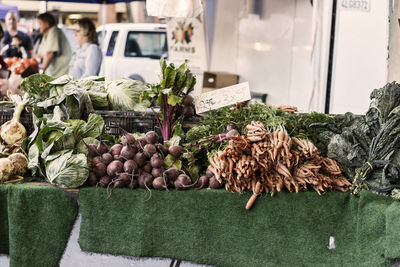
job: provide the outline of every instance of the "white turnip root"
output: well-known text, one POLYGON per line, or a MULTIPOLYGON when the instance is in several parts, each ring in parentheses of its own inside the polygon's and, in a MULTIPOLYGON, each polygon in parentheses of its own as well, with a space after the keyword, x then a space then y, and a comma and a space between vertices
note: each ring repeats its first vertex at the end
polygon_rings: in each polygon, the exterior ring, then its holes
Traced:
POLYGON ((14 174, 17 175, 22 176, 26 174, 28 169, 27 169, 29 161, 27 157, 23 154, 21 153, 14 153, 7 157, 13 163, 14 169, 14 174))
POLYGON ((26 130, 24 126, 19 122, 21 114, 27 102, 27 101, 24 96, 23 100, 19 97, 20 100, 15 103, 17 104, 15 107, 13 117, 10 121, 5 122, 0 128, 0 136, 3 141, 7 144, 9 145, 13 145, 21 141, 26 138, 26 130))
POLYGON ((12 161, 7 158, 0 158, 0 182, 4 182, 8 180, 14 173, 14 167, 12 161))

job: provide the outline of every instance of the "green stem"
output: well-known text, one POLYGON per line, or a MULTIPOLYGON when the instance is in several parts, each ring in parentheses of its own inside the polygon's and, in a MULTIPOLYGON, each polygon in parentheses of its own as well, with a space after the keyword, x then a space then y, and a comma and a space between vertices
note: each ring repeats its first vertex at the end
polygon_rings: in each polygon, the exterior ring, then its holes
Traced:
POLYGON ((19 103, 15 106, 14 111, 14 112, 12 120, 17 121, 21 120, 20 119, 21 114, 24 109, 26 104, 24 103, 19 103))

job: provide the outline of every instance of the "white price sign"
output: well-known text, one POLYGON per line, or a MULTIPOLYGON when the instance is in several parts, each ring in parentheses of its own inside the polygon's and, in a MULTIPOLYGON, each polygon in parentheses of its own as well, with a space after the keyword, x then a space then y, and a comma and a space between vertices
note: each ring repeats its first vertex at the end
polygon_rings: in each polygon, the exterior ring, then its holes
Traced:
POLYGON ((251 96, 248 82, 244 82, 239 84, 219 89, 209 92, 203 93, 199 95, 194 97, 196 113, 200 114, 201 113, 220 108, 226 106, 234 104, 238 102, 243 102, 251 99, 251 96))

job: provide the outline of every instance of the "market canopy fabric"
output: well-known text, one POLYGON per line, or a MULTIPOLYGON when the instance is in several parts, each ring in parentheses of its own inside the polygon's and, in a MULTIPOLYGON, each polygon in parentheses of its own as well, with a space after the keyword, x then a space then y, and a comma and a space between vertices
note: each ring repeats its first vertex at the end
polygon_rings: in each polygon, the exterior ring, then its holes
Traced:
POLYGON ((0 4, 0 19, 5 19, 6 14, 10 11, 13 11, 18 12, 18 8, 17 6, 9 5, 1 3, 0 4))
POLYGON ((67 2, 84 3, 102 4, 104 3, 107 4, 111 4, 120 2, 124 2, 141 1, 146 1, 144 0, 45 0, 48 2, 67 2))

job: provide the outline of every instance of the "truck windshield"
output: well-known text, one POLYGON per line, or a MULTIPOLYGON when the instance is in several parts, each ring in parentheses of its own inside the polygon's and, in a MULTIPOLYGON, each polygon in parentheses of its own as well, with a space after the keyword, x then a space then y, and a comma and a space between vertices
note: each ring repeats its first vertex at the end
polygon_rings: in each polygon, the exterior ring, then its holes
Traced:
POLYGON ((127 37, 125 48, 125 52, 124 53, 125 57, 148 57, 156 59, 160 59, 162 57, 167 57, 168 50, 166 32, 147 32, 129 31, 127 37))

